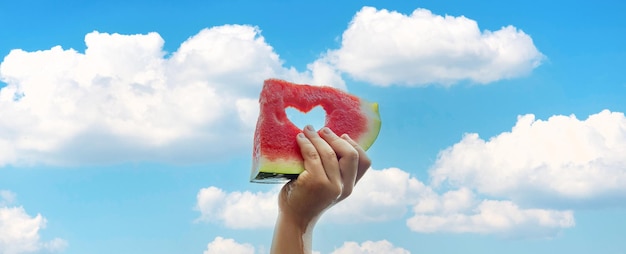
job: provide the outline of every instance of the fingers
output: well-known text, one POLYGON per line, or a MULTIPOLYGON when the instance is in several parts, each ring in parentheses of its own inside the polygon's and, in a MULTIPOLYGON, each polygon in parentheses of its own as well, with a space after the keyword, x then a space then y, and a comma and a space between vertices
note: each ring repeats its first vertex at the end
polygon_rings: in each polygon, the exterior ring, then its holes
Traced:
POLYGON ((357 150, 349 143, 335 134, 328 128, 326 127, 321 130, 321 137, 330 145, 337 155, 341 177, 341 181, 343 185, 343 191, 338 200, 342 200, 351 194, 356 180, 356 178, 359 160, 359 155, 357 150))
POLYGON ((314 130, 312 126, 308 125, 304 130, 304 134, 310 141, 316 149, 318 154, 325 173, 330 182, 337 186, 341 189, 341 175, 339 169, 339 164, 337 159, 337 155, 333 148, 314 130))
POLYGON ((347 134, 343 134, 342 137, 344 139, 356 149, 359 155, 358 168, 356 175, 355 184, 356 184, 370 167, 371 165, 371 161, 364 150, 363 149, 358 143, 350 138, 347 134))
POLYGON ((298 178, 303 183, 322 186, 326 185, 331 187, 328 194, 336 193, 337 202, 343 200, 351 194, 354 186, 361 178, 370 167, 371 161, 361 146, 345 134, 340 137, 326 127, 318 133, 311 126, 307 126, 302 133, 298 134, 297 141, 300 147, 304 162, 305 171, 298 178))
POLYGON ((311 141, 302 133, 297 134, 297 142, 300 148, 302 156, 304 159, 304 166, 306 170, 302 172, 299 178, 305 178, 309 177, 316 178, 321 179, 319 178, 327 179, 326 174, 319 155, 316 148, 311 141))

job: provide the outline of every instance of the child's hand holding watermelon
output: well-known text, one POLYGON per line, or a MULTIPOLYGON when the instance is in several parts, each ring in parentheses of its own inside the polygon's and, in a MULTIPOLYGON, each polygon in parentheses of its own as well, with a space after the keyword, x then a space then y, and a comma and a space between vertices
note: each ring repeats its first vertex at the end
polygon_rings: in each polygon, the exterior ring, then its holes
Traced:
POLYGON ((287 183, 282 189, 279 196, 279 205, 280 213, 277 221, 271 253, 285 253, 290 254, 311 252, 312 234, 315 223, 324 211, 350 195, 354 186, 371 165, 371 161, 362 148, 347 135, 338 136, 325 126, 319 134, 311 126, 307 126, 302 133, 298 134, 296 138, 304 160, 304 171, 295 179, 287 183))

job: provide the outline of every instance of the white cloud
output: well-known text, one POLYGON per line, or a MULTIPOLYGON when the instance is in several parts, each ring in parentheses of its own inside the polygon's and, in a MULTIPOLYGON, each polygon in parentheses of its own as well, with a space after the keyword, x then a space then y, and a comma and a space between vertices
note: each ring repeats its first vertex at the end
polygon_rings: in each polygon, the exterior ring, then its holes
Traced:
MULTIPOLYGON (((355 223, 389 221, 403 218, 412 206, 413 216, 406 222, 410 229, 417 232, 440 232, 502 234, 513 237, 552 237, 562 229, 574 226, 573 212, 568 210, 564 211, 535 208, 522 208, 512 201, 502 200, 479 199, 469 188, 461 188, 440 194, 403 170, 396 168, 389 168, 381 170, 370 169, 361 180, 350 197, 333 207, 323 216, 322 223, 355 223)), ((229 228, 248 229, 273 227, 278 213, 277 201, 279 186, 269 191, 253 193, 248 191, 227 192, 219 188, 213 186, 199 190, 197 196, 196 210, 201 213, 197 221, 220 223, 229 228)))
POLYGON ((490 200, 478 200, 470 190, 464 188, 457 190, 449 191, 443 194, 429 197, 416 203, 413 210, 415 214, 407 220, 407 225, 411 230, 424 233, 439 232, 496 234, 509 237, 539 238, 548 237, 553 237, 565 228, 573 227, 575 223, 572 210, 562 211, 532 208, 528 209, 521 208, 516 204, 510 201, 490 200))
MULTIPOLYGON (((346 223, 353 223, 373 221, 385 221, 401 218, 422 195, 434 195, 434 193, 415 178, 409 177, 408 173, 396 168, 380 170, 370 169, 355 188, 350 197, 330 209, 323 217, 323 221, 346 223)), ((254 193, 247 191, 242 192, 238 191, 228 192, 216 187, 212 186, 200 190, 197 195, 196 209, 201 213, 198 221, 223 223, 228 228, 268 228, 273 227, 278 213, 278 200, 279 186, 268 191, 254 193)))
POLYGON ((221 237, 216 237, 212 242, 208 244, 207 249, 202 254, 221 254, 225 253, 240 254, 254 254, 255 250, 253 246, 249 244, 242 244, 238 243, 233 239, 225 239, 221 237))
POLYGON ((350 197, 333 207, 327 212, 326 219, 335 222, 353 222, 376 221, 385 221, 400 218, 405 215, 408 209, 409 205, 413 204, 419 200, 421 196, 432 194, 432 191, 421 182, 414 177, 410 177, 409 173, 396 168, 387 168, 389 169, 377 170, 371 169, 366 173, 355 187, 353 192, 350 197))
POLYGON ((267 192, 260 192, 254 193, 246 191, 241 193, 237 191, 228 193, 216 187, 211 186, 200 190, 197 195, 197 201, 196 208, 201 214, 198 221, 223 223, 226 227, 233 228, 269 228, 274 226, 278 212, 278 188, 267 192))
POLYGON ((380 10, 370 7, 364 7, 355 15, 348 28, 342 35, 341 48, 327 52, 326 60, 343 72, 347 73, 355 79, 365 81, 384 86, 395 84, 399 85, 420 86, 436 83, 448 86, 463 80, 468 80, 482 84, 526 75, 539 65, 545 57, 536 49, 530 36, 512 26, 507 26, 495 31, 481 31, 475 21, 465 17, 443 16, 436 15, 425 9, 417 9, 408 16, 394 11, 380 10))
POLYGON ((520 116, 511 131, 502 133, 485 141, 474 133, 465 135, 460 142, 441 152, 437 161, 430 172, 435 185, 446 183, 453 186, 464 186, 492 196, 508 197, 519 202, 533 204, 570 207, 575 204, 592 205, 606 204, 620 205, 626 201, 626 143, 626 119, 623 113, 606 111, 591 115, 585 120, 580 120, 573 116, 554 116, 546 120, 536 120, 533 114, 520 116))
POLYGON ((546 120, 536 120, 533 115, 520 116, 512 130, 486 140, 481 139, 477 134, 466 134, 460 142, 441 152, 437 161, 430 172, 433 186, 445 186, 459 188, 440 195, 425 196, 413 206, 414 215, 406 223, 415 232, 491 233, 513 237, 552 237, 563 229, 573 227, 575 223, 572 208, 587 207, 602 207, 608 205, 622 206, 626 196, 626 158, 626 117, 621 113, 605 110, 580 121, 574 116, 554 116, 546 120), (501 198, 503 200, 479 199, 473 191, 482 195, 501 198))
POLYGON ((256 126, 257 119, 259 110, 259 105, 258 100, 254 99, 243 98, 236 100, 236 105, 238 114, 241 121, 247 129, 253 130, 256 126))
POLYGON ((56 238, 48 242, 41 241, 40 236, 40 230, 44 229, 46 225, 46 220, 42 215, 38 214, 34 217, 27 214, 23 207, 19 206, 7 206, 15 201, 15 194, 9 191, 4 190, 0 192, 0 253, 7 254, 11 254, 30 253, 38 251, 55 252, 63 251, 68 245, 66 241, 60 238, 56 238))
POLYGON ((346 91, 345 81, 342 79, 341 74, 335 67, 324 58, 315 61, 307 66, 308 70, 312 73, 313 79, 311 83, 314 84, 324 85, 336 87, 346 91))
MULTIPOLYGON (((411 207, 413 213, 407 224, 411 230, 418 232, 439 232, 501 234, 513 237, 552 237, 563 229, 574 226, 573 212, 568 210, 564 211, 536 208, 524 208, 509 200, 501 200, 479 199, 469 188, 461 188, 440 194, 403 170, 396 168, 390 168, 381 170, 370 169, 356 186, 353 193, 350 197, 328 210, 320 223, 355 223, 388 221, 405 218, 411 207)), ((256 228, 273 228, 278 211, 277 199, 280 186, 266 192, 228 192, 212 186, 198 191, 196 209, 201 213, 197 221, 220 223, 229 228, 247 229, 256 228)))
POLYGON ((367 241, 360 244, 353 242, 346 242, 339 248, 333 251, 332 254, 377 254, 381 253, 392 254, 410 254, 411 252, 405 249, 399 247, 395 247, 393 244, 386 240, 382 240, 374 242, 372 241, 367 241))
POLYGON ((125 35, 94 32, 85 35, 87 50, 83 53, 57 46, 47 50, 28 52, 18 49, 11 51, 0 65, 0 80, 8 84, 0 90, 0 165, 29 163, 91 163, 148 159, 197 161, 210 159, 236 151, 242 151, 251 142, 253 130, 251 126, 258 113, 255 104, 264 79, 275 77, 305 83, 318 82, 345 88, 343 81, 321 65, 312 63, 309 70, 300 73, 293 68, 283 67, 282 61, 260 34, 260 30, 254 27, 238 25, 226 25, 203 30, 182 43, 178 50, 169 55, 163 51, 164 40, 156 33, 137 35, 125 35))

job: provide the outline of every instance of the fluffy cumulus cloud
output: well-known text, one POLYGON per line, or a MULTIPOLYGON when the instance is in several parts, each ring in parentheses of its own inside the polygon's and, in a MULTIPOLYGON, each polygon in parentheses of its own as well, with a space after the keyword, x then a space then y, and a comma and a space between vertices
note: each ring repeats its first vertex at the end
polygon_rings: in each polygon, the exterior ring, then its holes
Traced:
MULTIPOLYGON (((323 217, 322 223, 358 223, 377 222, 404 219, 410 212, 411 216, 407 221, 407 225, 412 231, 425 233, 438 232, 497 234, 512 237, 551 237, 559 233, 562 229, 571 227, 575 225, 573 211, 523 207, 507 199, 483 199, 469 188, 460 188, 446 191, 440 194, 433 187, 426 185, 408 173, 398 168, 390 168, 381 170, 370 169, 361 180, 350 197, 330 209, 323 217)), ((278 188, 263 192, 228 192, 212 186, 198 191, 196 208, 200 213, 199 221, 223 224, 227 227, 236 229, 273 228, 278 211, 277 204, 278 188)))
POLYGON ((531 205, 567 206, 580 205, 588 206, 621 205, 626 201, 626 127, 626 118, 622 113, 605 110, 581 120, 573 115, 569 116, 557 115, 545 120, 538 120, 532 115, 520 116, 511 131, 502 133, 485 141, 476 134, 466 134, 460 142, 442 151, 431 172, 434 184, 439 185, 464 186, 492 196, 502 196, 531 205))
MULTIPOLYGON (((401 218, 410 209, 409 205, 418 201, 423 193, 431 193, 433 192, 417 179, 410 177, 408 173, 396 168, 380 170, 369 170, 358 184, 351 196, 331 209, 324 216, 324 220, 332 222, 351 223, 382 221, 401 218)), ((197 195, 196 210, 201 213, 197 221, 220 223, 229 228, 273 228, 278 212, 277 201, 279 189, 278 187, 265 192, 257 192, 241 191, 228 192, 216 187, 212 186, 200 190, 197 195)))
POLYGON ((216 237, 213 241, 208 244, 207 249, 202 254, 221 254, 225 253, 240 254, 255 254, 255 249, 252 245, 244 243, 244 244, 236 242, 234 239, 227 239, 220 237, 216 237))
POLYGON ((178 49, 170 54, 163 51, 164 40, 157 33, 126 35, 92 32, 85 36, 86 49, 84 53, 58 46, 45 50, 30 52, 18 49, 12 50, 0 65, 0 80, 8 84, 0 90, 0 164, 95 162, 117 160, 155 158, 166 160, 198 160, 215 157, 244 146, 250 141, 258 109, 256 101, 264 79, 271 77, 283 78, 297 82, 322 84, 343 87, 343 81, 333 70, 321 64, 311 64, 309 70, 301 72, 283 66, 282 61, 254 26, 226 25, 203 30, 182 43, 178 49))
POLYGON ((408 210, 408 206, 417 202, 425 195, 433 194, 431 190, 421 182, 415 178, 410 176, 409 173, 397 168, 387 168, 389 169, 377 170, 370 169, 357 184, 351 196, 328 211, 327 219, 333 222, 349 223, 373 221, 386 221, 392 219, 397 219, 403 217, 408 210))
POLYGON ((360 244, 355 242, 346 242, 339 248, 333 251, 332 254, 376 254, 380 253, 393 254, 411 254, 408 250, 399 247, 395 247, 391 242, 384 240, 375 242, 371 241, 367 241, 360 244))
POLYGON ((371 170, 362 178, 354 192, 348 199, 329 210, 326 219, 334 223, 384 221, 404 218, 410 210, 413 214, 407 221, 407 225, 411 230, 424 233, 439 232, 501 234, 513 237, 552 237, 563 229, 574 225, 573 212, 565 211, 521 207, 509 200, 501 200, 481 199, 471 189, 461 188, 447 191, 441 194, 435 189, 410 176, 409 173, 397 168, 389 168, 381 170, 371 170))
POLYGON ((417 9, 409 15, 387 10, 380 10, 370 7, 364 7, 355 16, 342 36, 340 49, 329 51, 324 59, 319 61, 330 63, 341 71, 347 73, 355 79, 365 81, 384 86, 395 84, 399 85, 420 86, 436 83, 450 85, 465 80, 482 84, 521 76, 529 73, 540 64, 545 57, 538 51, 529 35, 512 26, 501 27, 498 31, 480 30, 477 22, 465 17, 441 16, 424 9, 417 9))
POLYGON ((494 233, 514 237, 552 237, 561 230, 575 225, 573 209, 613 206, 623 206, 626 196, 626 117, 622 113, 605 110, 582 120, 573 115, 569 116, 557 115, 545 120, 538 120, 532 115, 519 116, 517 122, 510 132, 505 132, 484 141, 476 133, 466 134, 460 142, 442 151, 430 172, 432 179, 431 188, 445 187, 454 189, 442 194, 429 194, 413 206, 414 215, 406 221, 410 229, 419 232, 449 232, 494 233), (480 195, 498 199, 479 199, 480 195))
POLYGON ((0 193, 0 253, 9 254, 15 254, 39 252, 51 253, 63 251, 68 246, 65 240, 58 238, 45 242, 40 239, 40 232, 46 225, 46 220, 42 215, 38 214, 34 216, 27 214, 24 208, 20 206, 11 206, 15 201, 15 194, 9 191, 3 190, 0 193))
POLYGON ((278 199, 278 189, 274 189, 270 191, 253 193, 248 191, 242 192, 235 191, 229 193, 219 188, 211 186, 200 190, 197 195, 196 210, 200 211, 200 216, 196 221, 223 223, 225 227, 242 229, 243 228, 268 228, 273 227, 278 213, 277 201, 278 199))
POLYGON ((510 200, 492 200, 486 199, 480 200, 469 190, 464 188, 456 190, 449 191, 441 195, 434 195, 423 199, 414 205, 413 209, 414 215, 407 220, 407 225, 411 230, 424 233, 437 232, 470 233, 495 234, 506 237, 523 238, 536 238, 553 237, 565 228, 573 227, 575 223, 573 212, 568 210, 564 211, 534 208, 522 208, 510 200))

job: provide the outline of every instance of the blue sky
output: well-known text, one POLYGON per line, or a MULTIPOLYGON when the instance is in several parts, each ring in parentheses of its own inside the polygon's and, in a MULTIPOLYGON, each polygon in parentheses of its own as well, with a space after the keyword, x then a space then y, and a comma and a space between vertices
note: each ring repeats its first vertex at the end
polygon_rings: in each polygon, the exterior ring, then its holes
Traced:
MULTIPOLYGON (((268 253, 276 209, 274 201, 278 186, 249 183, 251 141, 258 108, 256 101, 264 78, 276 77, 296 82, 330 85, 379 103, 384 126, 369 153, 374 165, 351 197, 328 212, 321 220, 314 234, 314 250, 324 253, 624 253, 626 229, 626 79, 623 70, 626 65, 626 4, 615 1, 500 1, 385 1, 347 2, 318 1, 307 3, 292 1, 97 1, 4 1, 0 5, 0 191, 0 253, 225 253, 268 253)), ((320 114, 298 119, 299 123, 320 121, 320 114)))

